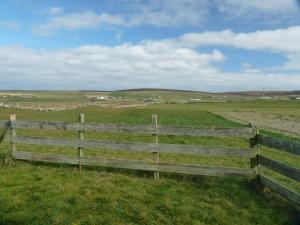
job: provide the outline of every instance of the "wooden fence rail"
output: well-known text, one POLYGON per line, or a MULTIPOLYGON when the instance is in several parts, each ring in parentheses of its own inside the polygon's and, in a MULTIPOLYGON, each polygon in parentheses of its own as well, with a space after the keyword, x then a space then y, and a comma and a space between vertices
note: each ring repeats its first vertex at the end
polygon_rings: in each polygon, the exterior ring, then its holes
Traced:
POLYGON ((207 147, 195 145, 173 144, 158 144, 154 143, 132 142, 121 142, 106 140, 89 140, 69 139, 49 138, 35 137, 17 136, 13 136, 11 140, 16 144, 26 144, 43 145, 63 147, 75 147, 96 148, 118 150, 123 150, 139 152, 150 152, 169 153, 192 154, 198 154, 214 156, 228 156, 243 157, 248 158, 253 157, 254 153, 254 149, 240 148, 218 147, 207 147))
POLYGON ((3 129, 9 127, 10 122, 7 120, 0 120, 0 129, 3 129))
MULTIPOLYGON (((253 128, 244 127, 238 128, 212 128, 204 127, 182 126, 158 125, 133 125, 121 124, 85 123, 83 124, 79 123, 59 122, 37 121, 12 121, 11 126, 16 129, 22 128, 31 129, 67 130, 74 131, 92 131, 99 132, 120 133, 143 134, 169 135, 182 136, 204 136, 227 137, 244 137, 249 138, 254 136, 253 128)), ((0 126, 4 127, 7 123, 7 121, 0 121, 0 126)))
MULTIPOLYGON (((235 168, 219 167, 215 167, 192 165, 162 163, 150 162, 138 160, 116 159, 107 159, 92 157, 80 157, 81 165, 94 166, 110 167, 114 168, 129 169, 135 169, 135 170, 168 172, 200 175, 223 176, 237 176, 235 175, 250 177, 254 177, 254 171, 250 169, 235 168)), ((34 161, 47 162, 69 164, 78 165, 78 157, 74 156, 61 155, 51 154, 38 153, 19 151, 14 151, 12 156, 16 159, 34 161)))
POLYGON ((261 185, 268 188, 284 197, 289 200, 293 203, 297 205, 300 205, 300 195, 284 186, 279 184, 273 180, 261 174, 259 174, 258 177, 258 179, 261 185))
POLYGON ((285 151, 293 154, 300 155, 300 143, 295 142, 291 141, 288 141, 277 138, 261 135, 257 135, 257 143, 268 147, 277 149, 285 151))
POLYGON ((261 155, 257 155, 259 164, 272 170, 277 172, 290 178, 300 182, 300 170, 296 168, 282 163, 266 157, 261 155))

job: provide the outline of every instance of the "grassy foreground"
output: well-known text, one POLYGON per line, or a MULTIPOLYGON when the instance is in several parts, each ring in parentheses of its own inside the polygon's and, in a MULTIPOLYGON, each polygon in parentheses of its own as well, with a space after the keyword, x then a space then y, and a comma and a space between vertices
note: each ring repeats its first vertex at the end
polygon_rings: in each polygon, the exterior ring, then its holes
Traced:
MULTIPOLYGON (((164 173, 162 179, 154 181, 151 174, 142 172, 105 170, 100 168, 85 168, 80 175, 75 167, 39 164, 11 161, 6 156, 9 147, 9 143, 1 143, 0 148, 0 224, 129 224, 244 224, 291 224, 296 223, 297 213, 286 201, 267 191, 263 192, 257 187, 245 179, 181 176, 173 176, 164 173)), ((7 119, 10 113, 17 113, 17 119, 70 121, 77 122, 79 112, 85 112, 87 122, 104 122, 138 124, 151 124, 151 114, 158 113, 159 124, 193 125, 198 126, 235 127, 242 125, 224 119, 211 113, 194 109, 190 110, 168 109, 107 109, 91 107, 85 109, 46 113, 21 110, 0 110, 0 119, 7 119)), ((248 146, 247 140, 235 138, 194 138, 165 136, 158 139, 162 143, 179 143, 215 146, 248 146)), ((162 155, 161 160, 168 162, 190 163, 211 165, 247 167, 249 162, 244 162, 239 159, 224 158, 193 157, 181 155, 162 155)), ((85 151, 85 155, 94 155, 113 158, 131 158, 147 160, 151 160, 151 155, 113 152, 104 149, 96 152, 89 150, 85 151)), ((97 134, 87 133, 84 137, 94 139, 110 139, 152 142, 154 137, 146 136, 113 135, 105 133, 97 134)), ((18 130, 17 134, 32 136, 45 136, 77 138, 76 132, 65 132, 18 130)), ((71 154, 75 154, 74 149, 68 149, 17 145, 22 150, 71 154)), ((297 165, 299 160, 283 153, 277 157, 292 165, 297 165)), ((265 153, 276 158, 276 152, 270 149, 265 153)), ((297 187, 297 184, 291 185, 297 187)))
POLYGON ((296 213, 282 202, 271 198, 267 199, 260 191, 251 186, 247 180, 220 178, 185 178, 171 179, 166 177, 156 182, 147 175, 141 176, 109 172, 98 170, 84 170, 80 175, 75 168, 70 167, 43 165, 33 165, 26 163, 18 162, 8 166, 3 164, 0 169, 0 183, 1 187, 0 202, 0 224, 90 224, 213 224, 245 224, 290 224, 295 218, 296 213))

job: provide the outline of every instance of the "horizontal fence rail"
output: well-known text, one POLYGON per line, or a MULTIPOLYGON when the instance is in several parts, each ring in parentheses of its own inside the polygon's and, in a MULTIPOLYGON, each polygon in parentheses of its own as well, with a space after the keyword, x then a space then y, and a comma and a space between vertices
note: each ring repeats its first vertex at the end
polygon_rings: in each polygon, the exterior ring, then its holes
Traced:
POLYGON ((81 165, 92 166, 98 166, 115 168, 124 169, 131 169, 147 171, 158 171, 163 172, 178 173, 199 175, 222 176, 237 176, 235 175, 250 177, 254 177, 254 171, 250 169, 233 168, 213 167, 206 166, 188 165, 161 163, 149 162, 138 160, 111 159, 106 159, 91 157, 81 157, 61 155, 50 154, 38 153, 19 151, 14 151, 12 156, 16 159, 33 161, 46 162, 68 164, 72 164, 76 165, 79 164, 79 159, 81 165))
POLYGON ((259 174, 258 177, 259 182, 265 187, 266 187, 277 193, 294 203, 298 205, 300 205, 300 195, 297 193, 289 189, 284 186, 279 184, 271 179, 261 174, 259 174))
POLYGON ((266 157, 261 155, 257 155, 258 161, 259 164, 270 169, 286 176, 300 182, 300 170, 296 168, 282 163, 266 157))
POLYGON ((5 120, 0 120, 0 129, 7 128, 10 124, 10 122, 5 120))
POLYGON ((300 155, 300 143, 295 142, 291 141, 288 141, 277 138, 261 135, 257 135, 257 143, 268 147, 277 149, 285 151, 293 154, 300 155))
POLYGON ((31 121, 12 121, 11 126, 16 129, 20 128, 35 129, 54 129, 78 131, 93 131, 115 133, 124 133, 147 134, 167 135, 192 136, 205 136, 228 137, 244 137, 248 138, 254 136, 253 128, 246 127, 236 128, 210 128, 204 127, 182 126, 160 125, 134 125, 120 124, 86 123, 82 124, 78 123, 61 122, 31 121))
POLYGON ((123 150, 139 152, 150 152, 169 153, 192 154, 203 154, 213 156, 230 156, 243 157, 248 158, 253 157, 254 153, 254 149, 240 148, 212 147, 206 147, 195 145, 171 144, 141 143, 143 142, 122 142, 103 140, 90 140, 68 139, 49 138, 33 137, 17 136, 13 136, 11 139, 12 142, 18 144, 28 144, 43 145, 65 147, 69 146, 70 147, 100 148, 104 149, 123 150))

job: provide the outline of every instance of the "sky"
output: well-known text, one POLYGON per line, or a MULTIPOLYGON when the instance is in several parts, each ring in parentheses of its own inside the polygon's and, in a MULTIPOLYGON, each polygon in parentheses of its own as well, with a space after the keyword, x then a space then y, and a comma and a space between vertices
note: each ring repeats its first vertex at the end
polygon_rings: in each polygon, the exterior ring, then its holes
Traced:
POLYGON ((0 89, 45 90, 113 90, 136 88, 157 88, 180 89, 215 92, 261 90, 300 90, 300 0, 158 0, 44 0, 0 0, 0 89))

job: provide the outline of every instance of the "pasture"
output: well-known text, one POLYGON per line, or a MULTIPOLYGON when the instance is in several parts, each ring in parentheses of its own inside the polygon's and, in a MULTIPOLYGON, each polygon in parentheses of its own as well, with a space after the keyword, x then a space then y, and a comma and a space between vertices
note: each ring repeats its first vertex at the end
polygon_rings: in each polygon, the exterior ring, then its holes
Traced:
MULTIPOLYGON (((162 173, 160 180, 153 180, 153 173, 113 169, 86 167, 79 174, 77 167, 42 163, 31 163, 12 160, 9 156, 10 144, 4 141, 0 146, 1 161, 0 172, 0 224, 229 224, 292 224, 299 220, 297 209, 286 200, 267 189, 263 189, 255 183, 243 178, 208 177, 162 173)), ((300 116, 299 103, 287 101, 236 100, 228 102, 207 102, 191 104, 171 104, 165 103, 178 98, 184 99, 194 93, 165 93, 161 96, 166 102, 140 107, 117 108, 100 106, 91 106, 55 112, 43 112, 10 108, 0 109, 0 119, 8 119, 9 115, 15 113, 18 120, 37 120, 78 122, 78 113, 85 113, 86 122, 134 124, 151 124, 151 114, 157 114, 159 125, 179 125, 221 127, 244 127, 245 124, 234 122, 215 114, 217 112, 235 111, 240 112, 251 111, 296 117, 300 116)), ((207 137, 159 136, 159 143, 180 144, 190 144, 204 146, 248 147, 249 143, 247 139, 230 137, 207 137)), ((193 156, 182 154, 162 154, 159 160, 164 162, 189 163, 212 166, 249 167, 249 162, 240 158, 193 156)), ((154 142, 153 135, 135 135, 85 132, 85 139, 115 140, 119 141, 154 142)), ((152 160, 152 154, 114 151, 104 149, 98 152, 87 148, 83 153, 88 156, 95 156, 107 158, 118 158, 152 160)), ((51 95, 51 92, 42 94, 32 100, 33 104, 40 98, 47 102, 64 101, 82 102, 88 101, 76 93, 61 92, 51 95)), ((260 150, 262 154, 276 160, 280 160, 289 165, 299 168, 300 157, 265 147, 260 150)), ((78 138, 77 132, 18 129, 16 133, 29 136, 78 138)), ((19 144, 17 147, 25 151, 59 153, 74 155, 77 149, 71 148, 54 147, 19 144)), ((265 168, 264 173, 300 194, 299 183, 265 168)), ((123 93, 122 100, 132 103, 138 102, 140 98, 149 97, 149 93, 123 93)), ((267 135, 300 142, 298 138, 263 130, 261 132, 267 135)), ((151 96, 162 95, 152 91, 151 96)), ((203 94, 195 94, 200 98, 203 94)))

